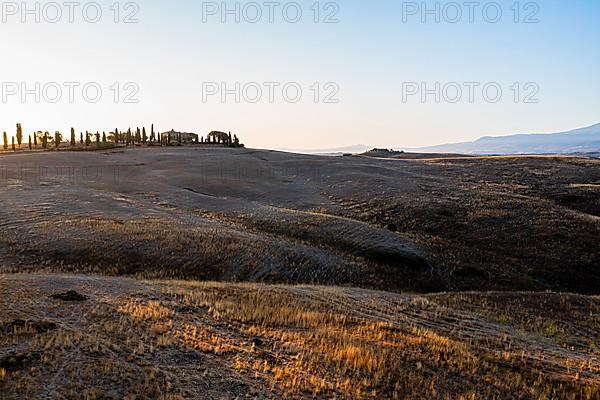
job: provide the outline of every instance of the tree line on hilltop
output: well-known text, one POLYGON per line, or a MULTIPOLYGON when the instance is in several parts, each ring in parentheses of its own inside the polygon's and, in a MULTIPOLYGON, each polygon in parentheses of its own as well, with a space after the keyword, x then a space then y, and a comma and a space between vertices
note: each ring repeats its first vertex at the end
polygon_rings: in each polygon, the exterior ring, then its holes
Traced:
POLYGON ((91 147, 102 148, 116 147, 121 145, 176 146, 192 143, 208 145, 220 145, 228 147, 244 147, 237 136, 216 131, 211 132, 205 137, 198 138, 196 134, 186 134, 172 131, 162 133, 156 132, 152 123, 149 135, 144 127, 133 130, 129 128, 125 131, 117 129, 109 133, 101 132, 92 133, 88 131, 77 134, 75 128, 71 128, 69 141, 65 141, 61 132, 57 131, 52 135, 48 132, 37 131, 28 136, 28 143, 23 143, 24 137, 22 126, 19 122, 16 126, 16 135, 12 136, 10 142, 6 131, 3 132, 3 150, 8 152, 9 148, 13 151, 22 150, 24 145, 30 150, 41 148, 45 150, 57 149, 63 144, 68 144, 70 148, 87 148, 91 147))

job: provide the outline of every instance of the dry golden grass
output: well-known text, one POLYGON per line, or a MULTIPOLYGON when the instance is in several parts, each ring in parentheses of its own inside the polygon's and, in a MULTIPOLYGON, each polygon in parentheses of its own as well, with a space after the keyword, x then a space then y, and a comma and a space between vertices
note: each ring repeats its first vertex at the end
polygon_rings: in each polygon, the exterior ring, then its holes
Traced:
MULTIPOLYGON (((502 347, 506 338, 490 336, 475 346, 473 342, 464 343, 456 337, 440 335, 434 330, 396 323, 394 308, 387 309, 385 314, 368 317, 348 304, 346 309, 343 302, 339 305, 336 290, 326 290, 314 300, 296 293, 278 289, 227 287, 220 285, 204 285, 194 290, 184 289, 166 291, 178 301, 206 308, 214 320, 241 323, 243 333, 263 338, 282 346, 287 357, 263 360, 256 356, 250 360, 236 360, 235 367, 254 375, 261 375, 272 381, 289 397, 308 393, 314 396, 335 394, 346 398, 416 398, 460 395, 466 398, 479 398, 490 397, 497 393, 520 393, 527 396, 551 396, 559 389, 565 397, 570 395, 569 381, 581 380, 581 376, 574 373, 564 382, 526 368, 529 356, 518 356, 512 351, 489 351, 491 343, 502 347), (477 382, 476 377, 485 372, 487 382, 477 382)), ((587 365, 579 363, 576 367, 568 357, 563 360, 563 373, 578 370, 586 371, 594 376, 593 382, 598 382, 598 361, 590 358, 587 365)), ((599 393, 592 387, 584 386, 583 397, 591 398, 599 393)), ((307 290, 305 293, 315 297, 314 290, 307 290)), ((443 309, 438 316, 443 319, 443 309)))
POLYGON ((0 330, 0 387, 5 399, 49 397, 72 399, 178 399, 251 397, 256 398, 435 399, 521 398, 526 399, 597 399, 600 394, 600 353, 589 344, 599 338, 594 329, 600 310, 600 298, 549 294, 460 294, 431 296, 401 295, 355 289, 184 282, 144 282, 122 279, 3 275, 0 291, 1 327, 19 318, 37 323, 43 321, 56 323, 56 328, 42 333, 34 329, 17 332, 0 330), (54 291, 76 289, 90 297, 83 303, 62 303, 48 298, 54 291), (551 304, 557 304, 554 317, 528 327, 527 320, 535 321, 551 304), (21 365, 8 372, 5 357, 12 353, 22 356, 21 365), (574 330, 559 328, 573 323, 574 330))

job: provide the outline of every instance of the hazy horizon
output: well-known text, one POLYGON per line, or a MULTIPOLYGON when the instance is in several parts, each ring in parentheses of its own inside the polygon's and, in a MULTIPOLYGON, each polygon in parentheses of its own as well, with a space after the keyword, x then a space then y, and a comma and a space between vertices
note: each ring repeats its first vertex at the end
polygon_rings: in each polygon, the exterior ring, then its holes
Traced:
MULTIPOLYGON (((517 132, 495 135, 481 135, 471 140, 463 142, 455 142, 439 143, 430 146, 406 147, 401 144, 382 146, 376 146, 380 148, 400 150, 416 150, 429 147, 433 147, 441 145, 467 143, 473 142, 485 138, 501 138, 510 137, 516 135, 548 135, 564 133, 578 130, 580 129, 592 127, 600 125, 600 122, 583 126, 579 126, 564 132, 551 131, 543 132, 517 132)), ((357 143, 353 144, 350 144, 328 148, 298 148, 294 149, 290 148, 274 148, 278 150, 291 151, 305 151, 314 152, 321 151, 338 150, 347 148, 360 147, 373 148, 373 146, 368 143, 357 143)))
MULTIPOLYGON (((452 23, 456 10, 447 7, 451 2, 440 2, 438 15, 424 14, 406 2, 383 1, 373 4, 362 2, 318 3, 318 14, 311 1, 298 2, 302 16, 293 24, 295 7, 282 12, 287 2, 274 9, 271 24, 269 10, 263 3, 240 2, 239 13, 221 15, 221 2, 133 3, 120 3, 118 16, 109 1, 99 1, 103 16, 93 24, 94 7, 83 18, 82 6, 75 9, 71 24, 67 8, 62 8, 62 18, 53 24, 54 11, 39 5, 39 24, 34 13, 3 8, 0 31, 6 38, 0 46, 4 54, 0 130, 14 135, 16 122, 22 123, 26 135, 38 130, 69 132, 72 125, 78 132, 155 125, 157 129, 202 132, 221 130, 237 133, 249 147, 301 149, 334 148, 362 144, 382 147, 399 146, 410 148, 473 140, 483 136, 499 136, 522 132, 560 132, 597 123, 600 92, 598 43, 600 3, 582 0, 570 2, 519 3, 517 14, 512 1, 498 1, 502 14, 498 22, 493 22, 493 9, 483 15, 484 2, 473 11, 473 24, 464 5, 460 21, 452 23), (97 104, 84 99, 81 88, 91 82, 103 92, 97 104), (406 95, 422 83, 428 91, 440 83, 441 102, 430 92, 423 103, 420 93, 406 95), (292 84, 290 89, 301 88, 303 97, 296 103, 284 99, 281 87, 292 84), (489 84, 503 91, 497 102, 485 99, 481 89, 489 84), (221 102, 221 84, 231 91, 238 82, 240 103, 232 92, 221 102), (256 89, 256 82, 264 94, 256 104, 251 101, 256 89), (473 102, 467 100, 467 82, 475 85, 473 102), (63 90, 61 100, 54 102, 55 82, 63 90), (74 102, 69 102, 67 82, 74 83, 74 102), (453 103, 456 85, 464 92, 460 101, 453 103), (254 24, 257 9, 250 4, 259 4, 262 17, 254 24), (268 88, 274 88, 274 102, 268 100, 268 88), (127 95, 138 103, 126 103, 127 95), (217 87, 220 93, 206 94, 217 87), (113 101, 118 88, 119 100, 113 101)), ((226 2, 229 11, 235 10, 236 2, 226 2)), ((35 11, 35 2, 29 2, 27 8, 35 11)), ((425 3, 434 10, 435 2, 425 3)))

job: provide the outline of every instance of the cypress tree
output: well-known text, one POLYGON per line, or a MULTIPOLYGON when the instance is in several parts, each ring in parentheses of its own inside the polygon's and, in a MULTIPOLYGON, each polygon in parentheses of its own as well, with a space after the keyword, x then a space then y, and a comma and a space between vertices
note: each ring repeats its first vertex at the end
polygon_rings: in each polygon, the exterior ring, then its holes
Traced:
POLYGON ((5 151, 8 150, 8 139, 7 134, 5 131, 3 134, 3 140, 4 142, 3 147, 5 151))
POLYGON ((100 142, 100 135, 98 130, 97 133, 96 132, 95 137, 96 145, 99 146, 100 142))
POLYGON ((12 140, 12 150, 13 152, 16 151, 15 144, 15 139, 13 135, 12 140))
POLYGON ((145 127, 143 127, 142 130, 142 143, 145 144, 146 144, 148 138, 147 135, 145 127))
POLYGON ((60 132, 59 131, 55 131, 55 147, 57 148, 59 147, 62 140, 62 136, 60 132))
POLYGON ((91 142, 90 135, 88 131, 86 131, 86 134, 85 145, 88 146, 92 143, 91 142))
POLYGON ((156 138, 154 130, 154 124, 152 124, 151 127, 151 131, 150 142, 152 142, 156 141, 156 138))
POLYGON ((33 141, 34 139, 34 145, 36 148, 38 144, 37 141, 37 134, 38 133, 34 132, 33 141))
POLYGON ((83 136, 83 132, 80 132, 80 144, 83 144, 84 142, 83 136))
POLYGON ((102 142, 105 143, 107 142, 107 139, 105 131, 103 131, 102 138, 102 142))
POLYGON ((18 144, 20 149, 21 147, 23 136, 22 128, 20 123, 17 123, 16 127, 17 131, 16 135, 18 144))
POLYGON ((43 143, 43 149, 47 149, 48 139, 49 134, 48 132, 44 132, 43 143))
POLYGON ((76 143, 75 129, 73 128, 71 128, 71 134, 70 143, 71 147, 75 147, 76 143))
POLYGON ((29 135, 29 149, 31 152, 32 148, 32 142, 31 135, 29 135))

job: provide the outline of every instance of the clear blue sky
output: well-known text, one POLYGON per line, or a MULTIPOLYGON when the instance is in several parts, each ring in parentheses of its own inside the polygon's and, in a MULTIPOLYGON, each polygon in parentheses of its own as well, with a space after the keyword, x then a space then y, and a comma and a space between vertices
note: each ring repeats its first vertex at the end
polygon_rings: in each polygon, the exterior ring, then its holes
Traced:
MULTIPOLYGON (((249 146, 306 149, 362 144, 392 147, 411 147, 473 139, 485 135, 560 131, 600 122, 600 3, 596 0, 542 1, 526 9, 527 0, 519 3, 519 23, 514 23, 513 1, 497 1, 503 13, 499 23, 486 22, 483 13, 484 0, 475 10, 473 23, 469 22, 468 7, 462 6, 463 18, 454 24, 443 17, 454 18, 455 10, 440 11, 440 24, 432 14, 424 24, 420 14, 403 16, 403 1, 338 1, 337 23, 325 24, 323 19, 337 9, 320 4, 319 23, 314 23, 313 1, 298 1, 304 14, 298 23, 285 22, 282 14, 283 2, 275 10, 274 23, 269 23, 268 7, 262 6, 263 18, 254 24, 244 20, 255 16, 251 7, 238 24, 230 14, 224 24, 220 15, 202 15, 207 6, 202 1, 141 1, 135 16, 140 22, 135 24, 113 23, 112 1, 100 1, 104 14, 96 25, 83 20, 81 8, 75 11, 75 23, 69 23, 65 10, 59 23, 21 21, 21 14, 3 16, 7 21, 0 23, 2 60, 0 67, 2 82, 26 83, 31 88, 35 82, 98 82, 104 93, 99 103, 87 103, 76 90, 73 104, 64 98, 54 105, 43 96, 39 104, 30 95, 23 104, 18 93, 0 104, 0 129, 13 133, 16 122, 22 122, 26 132, 37 130, 109 130, 153 123, 164 131, 172 128, 202 133, 215 129, 237 132, 249 146), (219 95, 201 98, 207 82, 226 83, 230 88, 252 82, 298 83, 304 94, 298 104, 284 101, 280 87, 275 89, 274 103, 269 103, 267 88, 263 87, 263 99, 254 105, 243 99, 237 104, 231 94, 223 104, 219 95), (469 102, 465 86, 461 102, 435 101, 432 94, 423 103, 419 94, 402 101, 407 82, 426 83, 429 88, 450 83, 479 82, 473 103, 469 102), (498 103, 486 102, 480 87, 494 81, 504 92, 498 103), (139 86, 136 104, 122 103, 128 81, 139 86), (322 102, 332 88, 324 85, 333 81, 339 88, 336 105, 322 102), (534 89, 523 86, 530 81, 536 85, 538 103, 524 103, 524 97, 534 89), (119 81, 121 100, 115 105, 110 87, 119 81), (320 102, 314 103, 311 86, 319 82, 320 102), (523 20, 534 11, 538 23, 524 24, 523 20), (519 102, 514 103, 513 83, 519 82, 519 102)), ((121 21, 135 9, 127 9, 118 14, 121 21)), ((488 9, 487 17, 494 18, 495 9, 488 9)), ((294 18, 294 9, 289 7, 287 17, 294 18)), ((440 1, 441 9, 450 2, 440 1)), ((234 8, 235 2, 227 2, 229 8, 234 8)), ((436 2, 425 2, 432 9, 436 2)))

